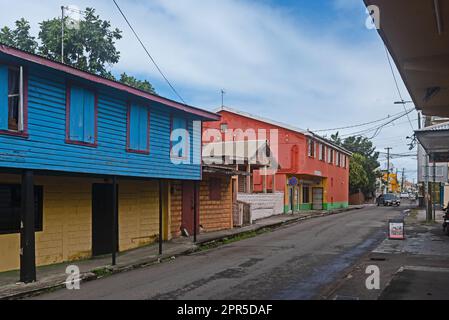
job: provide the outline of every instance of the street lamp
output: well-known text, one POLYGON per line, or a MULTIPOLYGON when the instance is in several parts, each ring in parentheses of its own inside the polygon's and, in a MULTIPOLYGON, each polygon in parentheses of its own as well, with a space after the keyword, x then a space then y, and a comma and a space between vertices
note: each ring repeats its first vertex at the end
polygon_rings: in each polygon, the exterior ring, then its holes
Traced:
POLYGON ((407 101, 401 100, 403 101, 397 101, 393 103, 396 105, 400 105, 413 104, 413 101, 407 101))

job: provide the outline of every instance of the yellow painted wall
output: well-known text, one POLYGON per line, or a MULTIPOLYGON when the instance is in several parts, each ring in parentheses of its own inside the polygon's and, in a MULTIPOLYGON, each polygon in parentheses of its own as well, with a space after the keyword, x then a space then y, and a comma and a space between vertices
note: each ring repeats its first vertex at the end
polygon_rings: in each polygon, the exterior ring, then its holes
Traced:
MULTIPOLYGON (((35 184, 44 187, 43 217, 43 232, 36 232, 36 266, 48 265, 68 261, 74 261, 91 257, 92 251, 92 184, 105 182, 100 179, 60 177, 44 177, 36 176, 35 184)), ((120 251, 124 251, 154 242, 159 232, 159 216, 158 205, 159 199, 157 182, 141 181, 119 181, 119 243, 120 251)), ((19 253, 20 249, 20 234, 11 235, 0 235, 0 272, 19 269, 20 265, 19 253)), ((0 183, 20 183, 20 175, 0 175, 0 183)), ((167 207, 164 214, 169 212, 167 207)), ((168 186, 166 191, 168 195, 168 186)))
POLYGON ((119 245, 120 251, 124 251, 152 243, 157 239, 159 232, 159 194, 157 181, 130 181, 126 182, 120 182, 119 187, 119 191, 120 195, 119 200, 119 245))
MULTIPOLYGON (((52 177, 35 177, 35 184, 44 187, 43 220, 43 232, 36 232, 36 265, 41 266, 86 258, 91 255, 91 186, 94 181, 80 178, 52 177)), ((18 269, 20 265, 19 253, 20 249, 20 234, 11 235, 0 235, 0 272, 18 269)), ((20 183, 20 177, 11 175, 0 175, 0 183, 20 183)))

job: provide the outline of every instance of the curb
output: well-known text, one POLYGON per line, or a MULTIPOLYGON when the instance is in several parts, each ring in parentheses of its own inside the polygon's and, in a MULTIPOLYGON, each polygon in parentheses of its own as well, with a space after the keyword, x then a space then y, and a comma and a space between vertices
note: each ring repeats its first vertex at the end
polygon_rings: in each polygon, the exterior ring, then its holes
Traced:
MULTIPOLYGON (((199 241, 189 249, 170 255, 162 255, 161 257, 144 260, 140 262, 125 266, 112 266, 108 265, 91 270, 91 271, 80 274, 80 284, 104 278, 109 276, 147 267, 175 259, 178 257, 194 253, 202 246, 219 242, 225 239, 232 239, 248 233, 257 232, 264 229, 273 230, 286 226, 313 219, 340 214, 346 212, 364 209, 366 207, 360 206, 362 207, 349 208, 336 210, 328 213, 314 214, 306 216, 294 218, 266 225, 261 225, 253 229, 240 232, 233 234, 220 236, 210 239, 199 241), (100 276, 94 273, 99 270, 107 270, 107 274, 100 276)), ((37 296, 48 291, 65 288, 66 284, 65 281, 53 284, 10 295, 0 296, 0 300, 15 300, 37 296)))

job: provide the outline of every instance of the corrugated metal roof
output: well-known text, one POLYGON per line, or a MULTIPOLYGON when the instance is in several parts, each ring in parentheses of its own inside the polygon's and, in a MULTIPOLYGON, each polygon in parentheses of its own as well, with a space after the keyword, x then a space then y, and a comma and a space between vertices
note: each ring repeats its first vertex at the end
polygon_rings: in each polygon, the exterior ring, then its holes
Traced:
POLYGON ((309 137, 312 137, 318 140, 322 143, 333 147, 338 150, 349 155, 352 155, 352 153, 344 148, 316 134, 311 131, 302 129, 291 125, 275 121, 275 120, 265 118, 252 114, 242 111, 234 109, 229 107, 224 106, 220 108, 213 111, 219 113, 222 111, 226 111, 232 113, 248 118, 263 122, 282 128, 295 132, 302 134, 309 137))
POLYGON ((444 131, 449 130, 449 122, 444 122, 446 123, 443 123, 427 127, 421 129, 416 131, 417 133, 420 132, 438 131, 444 131))

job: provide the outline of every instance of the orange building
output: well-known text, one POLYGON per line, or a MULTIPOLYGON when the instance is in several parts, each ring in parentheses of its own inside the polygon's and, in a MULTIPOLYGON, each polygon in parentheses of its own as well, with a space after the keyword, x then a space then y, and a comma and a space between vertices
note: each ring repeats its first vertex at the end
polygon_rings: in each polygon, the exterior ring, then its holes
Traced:
MULTIPOLYGON (((349 203, 349 164, 351 153, 343 148, 309 131, 304 130, 229 108, 223 108, 216 112, 221 115, 221 121, 212 122, 204 124, 204 130, 215 129, 216 132, 220 132, 221 138, 227 141, 231 138, 235 141, 246 140, 268 140, 272 154, 279 166, 275 173, 264 174, 259 170, 254 173, 251 192, 263 192, 264 188, 272 192, 284 192, 284 212, 294 212, 304 210, 328 210, 347 207, 349 203)), ((205 134, 203 135, 203 143, 209 143, 213 141, 204 141, 205 134)))

